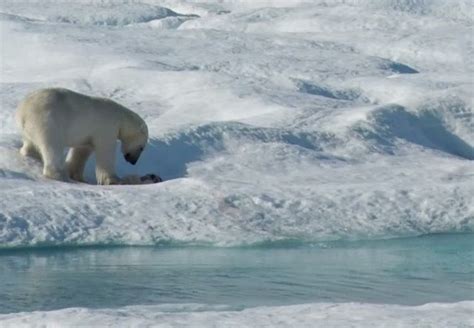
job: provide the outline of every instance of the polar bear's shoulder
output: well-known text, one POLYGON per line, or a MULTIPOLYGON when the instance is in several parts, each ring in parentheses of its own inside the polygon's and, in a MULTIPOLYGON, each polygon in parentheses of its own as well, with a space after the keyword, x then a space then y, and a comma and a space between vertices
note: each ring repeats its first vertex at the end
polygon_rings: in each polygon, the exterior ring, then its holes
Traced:
POLYGON ((39 89, 34 91, 30 93, 27 97, 66 97, 72 95, 77 95, 86 96, 69 89, 63 88, 42 88, 44 89, 39 89))
POLYGON ((30 104, 33 103, 36 105, 41 104, 55 104, 65 102, 71 100, 78 102, 92 98, 90 97, 73 91, 68 89, 62 88, 45 88, 34 91, 26 96, 24 101, 22 102, 23 104, 28 103, 30 104))

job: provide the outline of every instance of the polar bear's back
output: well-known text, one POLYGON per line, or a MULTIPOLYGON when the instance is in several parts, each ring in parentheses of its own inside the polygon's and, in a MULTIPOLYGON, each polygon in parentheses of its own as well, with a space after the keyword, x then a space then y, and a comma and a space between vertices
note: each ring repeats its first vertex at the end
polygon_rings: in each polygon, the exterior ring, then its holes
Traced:
POLYGON ((117 115, 125 109, 120 105, 108 99, 92 97, 75 92, 67 89, 59 88, 51 88, 47 89, 40 89, 30 94, 19 104, 17 112, 17 121, 24 134, 32 139, 36 139, 38 134, 44 134, 45 131, 54 129, 57 137, 62 139, 69 145, 73 145, 88 137, 92 134, 99 134, 105 123, 109 129, 117 129, 121 115, 117 115))
POLYGON ((44 112, 58 114, 65 111, 77 110, 84 111, 91 108, 97 109, 97 103, 101 102, 101 98, 96 98, 85 95, 63 88, 49 88, 47 89, 43 89, 37 90, 29 94, 20 104, 18 109, 19 115, 33 115, 37 114, 40 115, 44 112))
POLYGON ((61 113, 80 109, 77 107, 87 107, 88 99, 89 97, 72 91, 67 89, 57 88, 50 88, 48 89, 41 89, 33 92, 26 96, 26 97, 18 106, 17 116, 20 126, 24 126, 26 120, 30 118, 36 118, 40 120, 46 116, 53 117, 61 116, 61 113), (86 105, 84 106, 76 106, 79 104, 86 105))

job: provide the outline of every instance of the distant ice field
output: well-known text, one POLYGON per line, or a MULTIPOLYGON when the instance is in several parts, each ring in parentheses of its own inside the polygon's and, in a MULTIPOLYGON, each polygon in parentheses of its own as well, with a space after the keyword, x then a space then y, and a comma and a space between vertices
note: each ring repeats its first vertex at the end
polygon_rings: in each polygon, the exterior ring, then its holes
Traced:
MULTIPOLYGON (((232 246, 296 240, 309 243, 323 241, 391 238, 437 233, 474 232, 474 152, 472 15, 472 2, 394 1, 359 1, 188 1, 100 2, 0 2, 1 45, 0 108, 0 248, 69 245, 152 245, 168 243, 232 246), (101 186, 55 182, 42 178, 40 163, 19 156, 20 136, 13 117, 18 101, 34 88, 62 86, 88 94, 109 97, 138 112, 148 123, 151 141, 137 166, 129 166, 117 152, 118 174, 159 173, 166 182, 147 186, 101 186)), ((95 182, 92 159, 85 173, 90 184, 95 182)))

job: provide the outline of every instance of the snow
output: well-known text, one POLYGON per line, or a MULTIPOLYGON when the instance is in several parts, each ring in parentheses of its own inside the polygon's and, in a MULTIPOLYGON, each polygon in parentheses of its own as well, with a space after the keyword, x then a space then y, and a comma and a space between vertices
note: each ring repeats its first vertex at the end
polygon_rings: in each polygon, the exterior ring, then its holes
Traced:
POLYGON ((211 306, 192 304, 149 306, 133 306, 115 309, 95 309, 75 308, 46 312, 36 312, 0 315, 0 324, 4 327, 60 327, 96 326, 99 321, 101 327, 246 327, 313 327, 317 326, 332 327, 431 327, 472 327, 474 323, 473 315, 474 307, 474 302, 469 301, 449 304, 431 303, 419 306, 409 306, 351 303, 320 303, 273 307, 260 307, 237 310, 228 309, 224 306, 211 306))
MULTIPOLYGON (((312 242, 339 239, 374 239, 442 232, 472 232, 474 228, 474 146, 472 8, 472 1, 312 1, 149 1, 140 2, 104 1, 73 2, 2 1, 0 7, 1 36, 0 55, 0 247, 51 245, 118 244, 153 245, 168 242, 182 244, 240 245, 291 239, 312 242), (17 103, 31 90, 55 85, 88 94, 109 97, 138 112, 149 125, 150 143, 136 167, 129 166, 117 152, 118 174, 159 173, 166 182, 144 186, 102 186, 54 182, 41 177, 41 164, 19 156, 20 136, 13 117, 17 103)), ((94 183, 93 160, 87 167, 87 180, 94 183)))

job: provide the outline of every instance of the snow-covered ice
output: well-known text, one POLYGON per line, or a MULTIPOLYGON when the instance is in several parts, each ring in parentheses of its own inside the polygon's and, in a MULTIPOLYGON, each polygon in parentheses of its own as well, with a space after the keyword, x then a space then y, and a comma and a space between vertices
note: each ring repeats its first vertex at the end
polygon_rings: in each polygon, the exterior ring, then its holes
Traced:
MULTIPOLYGON (((1 3, 0 212, 0 243, 3 247, 74 244, 154 244, 164 242, 234 245, 290 239, 313 241, 338 239, 379 238, 441 232, 473 231, 474 225, 474 148, 472 6, 471 1, 396 1, 206 1, 86 2, 27 2, 5 1, 1 3), (41 178, 39 163, 19 157, 20 136, 14 121, 15 106, 28 91, 47 86, 63 86, 88 94, 110 97, 140 113, 148 122, 151 136, 150 144, 136 168, 128 165, 117 155, 119 174, 158 173, 167 181, 158 185, 108 187, 54 182, 41 178)), ((89 182, 94 182, 92 162, 86 171, 89 182)))
POLYGON ((230 310, 223 306, 209 306, 194 304, 147 306, 134 306, 115 309, 94 310, 82 308, 73 308, 55 311, 22 313, 7 315, 0 315, 0 323, 4 328, 35 327, 75 327, 79 326, 88 327, 96 326, 99 321, 101 327, 239 327, 243 328, 252 327, 344 327, 472 327, 474 323, 472 314, 474 310, 474 302, 466 301, 452 304, 434 303, 411 307, 407 306, 346 303, 320 303, 278 307, 259 307, 240 310, 230 310))

